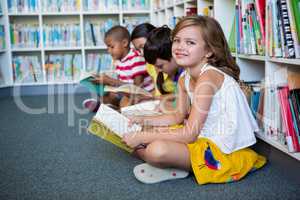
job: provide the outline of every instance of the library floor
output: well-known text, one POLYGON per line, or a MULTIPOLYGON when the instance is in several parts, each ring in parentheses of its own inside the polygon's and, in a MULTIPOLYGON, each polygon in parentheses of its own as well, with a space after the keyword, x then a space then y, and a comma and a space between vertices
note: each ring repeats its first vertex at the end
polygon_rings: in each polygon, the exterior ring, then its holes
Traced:
POLYGON ((133 167, 142 162, 119 149, 95 136, 87 134, 84 128, 93 115, 88 113, 79 113, 84 95, 62 95, 53 97, 41 96, 22 97, 21 101, 11 98, 0 98, 0 199, 126 199, 230 199, 299 199, 300 193, 300 183, 285 174, 289 170, 289 166, 282 166, 275 162, 270 161, 266 167, 249 175, 244 179, 238 182, 227 184, 212 184, 200 186, 195 183, 193 176, 180 180, 172 181, 151 185, 142 184, 135 179, 132 173, 133 167), (29 109, 24 113, 24 105, 36 112, 44 107, 47 111, 40 110, 42 114, 28 114, 29 109), (47 102, 55 99, 54 107, 48 106, 47 102), (76 105, 78 112, 73 111, 76 105), (20 103, 24 104, 21 110, 20 103))

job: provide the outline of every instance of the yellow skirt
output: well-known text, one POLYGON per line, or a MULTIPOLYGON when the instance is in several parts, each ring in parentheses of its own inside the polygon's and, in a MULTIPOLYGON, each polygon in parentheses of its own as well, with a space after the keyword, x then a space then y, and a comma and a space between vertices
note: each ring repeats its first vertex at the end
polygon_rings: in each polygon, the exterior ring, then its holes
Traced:
POLYGON ((196 180, 198 184, 215 183, 226 183, 234 181, 238 181, 250 172, 255 170, 264 166, 266 162, 266 158, 259 155, 251 149, 247 148, 236 151, 230 154, 224 154, 213 142, 206 138, 199 138, 196 142, 188 145, 191 160, 191 164, 196 180))

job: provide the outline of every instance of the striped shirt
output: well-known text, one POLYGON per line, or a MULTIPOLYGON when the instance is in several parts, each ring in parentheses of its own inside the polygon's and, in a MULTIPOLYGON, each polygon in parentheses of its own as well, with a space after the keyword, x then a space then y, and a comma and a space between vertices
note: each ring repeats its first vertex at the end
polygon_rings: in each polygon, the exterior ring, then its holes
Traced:
POLYGON ((116 72, 118 75, 118 79, 123 82, 133 84, 134 82, 134 78, 140 75, 143 75, 144 77, 142 88, 148 91, 152 91, 154 89, 154 85, 152 79, 146 70, 146 64, 145 60, 139 53, 139 52, 133 49, 130 49, 129 53, 122 59, 116 63, 116 72))

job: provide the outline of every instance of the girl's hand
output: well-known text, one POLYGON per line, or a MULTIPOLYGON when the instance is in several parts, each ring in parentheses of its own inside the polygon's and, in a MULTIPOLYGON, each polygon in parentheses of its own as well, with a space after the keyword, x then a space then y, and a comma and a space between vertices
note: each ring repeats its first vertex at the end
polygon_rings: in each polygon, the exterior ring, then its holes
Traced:
POLYGON ((129 126, 132 126, 134 124, 138 124, 143 125, 144 119, 142 117, 136 116, 127 116, 127 117, 130 121, 129 122, 129 126))
POLYGON ((139 136, 140 132, 132 132, 134 133, 129 133, 124 135, 122 139, 123 142, 128 146, 132 148, 135 148, 142 144, 142 142, 138 139, 140 139, 139 136))

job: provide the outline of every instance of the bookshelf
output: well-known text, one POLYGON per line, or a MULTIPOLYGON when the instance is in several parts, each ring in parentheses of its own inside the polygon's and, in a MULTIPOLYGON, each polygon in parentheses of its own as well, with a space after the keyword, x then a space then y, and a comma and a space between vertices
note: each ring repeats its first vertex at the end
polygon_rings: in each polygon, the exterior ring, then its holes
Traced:
MULTIPOLYGON (((235 45, 238 52, 233 52, 236 60, 241 69, 241 79, 247 81, 262 81, 262 87, 264 90, 264 96, 263 100, 264 102, 262 123, 260 132, 255 135, 262 140, 292 157, 300 161, 300 153, 290 153, 286 144, 285 134, 282 123, 282 118, 280 110, 278 97, 277 90, 278 86, 286 85, 288 81, 289 72, 296 73, 300 73, 300 58, 285 58, 284 53, 280 56, 276 55, 276 56, 272 53, 274 50, 268 46, 274 40, 274 36, 270 34, 274 33, 274 21, 273 16, 269 14, 270 4, 274 5, 274 0, 264 0, 265 6, 264 8, 266 12, 265 35, 265 51, 263 55, 258 55, 258 49, 256 49, 256 53, 245 51, 242 47, 238 47, 238 42, 241 42, 241 39, 236 37, 235 45)), ((239 1, 231 0, 229 1, 224 1, 223 8, 232 9, 227 11, 230 13, 236 13, 235 7, 239 1)), ((223 28, 224 22, 219 20, 223 28)), ((280 51, 285 52, 283 46, 280 51)), ((222 17, 226 20, 226 15, 222 17)), ((226 23, 230 25, 234 23, 226 23)), ((275 26, 280 28, 280 25, 275 26)), ((246 2, 242 0, 239 2, 246 2)), ((253 1, 247 1, 251 2, 257 3, 253 1)))
MULTIPOLYGON (((18 86, 35 86, 59 84, 73 84, 78 82, 79 76, 74 74, 79 70, 79 73, 87 70, 90 58, 98 59, 103 64, 110 64, 109 58, 103 40, 104 32, 114 25, 120 24, 126 26, 131 31, 135 25, 139 23, 152 21, 151 4, 151 0, 130 0, 126 1, 120 0, 70 0, 66 1, 62 0, 53 1, 47 0, 38 0, 24 1, 23 6, 17 6, 17 0, 4 0, 0 2, 1 6, 0 15, 0 25, 3 25, 5 32, 5 48, 0 48, 0 88, 18 86), (69 76, 70 69, 65 71, 58 68, 67 69, 66 62, 72 63, 78 67, 78 69, 73 69, 71 80, 69 76), (22 69, 26 71, 33 69, 35 74, 27 79, 18 75, 22 73, 22 69), (91 33, 91 27, 92 25, 97 41, 93 41, 89 34, 91 33), (30 69, 21 65, 21 63, 30 63, 30 69), (51 77, 51 73, 57 74, 58 78, 51 77), (40 75, 41 79, 37 81, 36 80, 40 75), (100 55, 90 56, 98 53, 100 55)), ((96 70, 89 67, 90 72, 96 70)))
MULTIPOLYGON (((215 17, 221 25, 228 40, 230 39, 232 31, 232 25, 236 26, 235 17, 237 0, 152 0, 145 0, 147 6, 139 5, 134 5, 132 0, 125 1, 121 0, 111 0, 109 4, 103 10, 103 6, 91 4, 96 1, 80 0, 74 0, 74 7, 69 7, 60 5, 59 10, 52 5, 47 5, 47 9, 44 9, 44 5, 48 1, 40 0, 36 0, 38 6, 18 13, 14 10, 9 10, 8 0, 0 1, 2 10, 0 13, 0 25, 4 25, 5 48, 0 49, 0 88, 15 86, 35 86, 59 84, 72 84, 77 82, 77 79, 65 80, 56 79, 48 81, 48 70, 46 63, 52 59, 57 58, 57 60, 68 60, 70 56, 80 55, 81 59, 78 59, 83 71, 91 71, 96 70, 92 67, 99 65, 99 62, 109 65, 110 61, 106 53, 106 47, 101 40, 94 41, 88 36, 89 32, 88 26, 91 24, 96 28, 106 22, 111 25, 115 23, 125 25, 132 30, 130 23, 135 24, 145 21, 150 21, 157 26, 161 26, 165 24, 173 28, 180 17, 192 14, 207 15, 215 17), (35 60, 41 64, 41 70, 43 81, 34 83, 21 83, 15 82, 13 76, 14 74, 12 64, 16 56, 35 56, 35 60), (45 36, 43 33, 47 25, 67 24, 73 23, 79 25, 79 30, 78 43, 69 45, 62 42, 63 45, 57 45, 57 43, 50 45, 45 42, 45 36), (36 25, 38 28, 40 39, 38 45, 35 46, 31 44, 25 47, 14 46, 10 43, 11 39, 9 32, 11 24, 20 22, 23 25, 25 20, 27 24, 36 25), (123 5, 124 1, 128 4, 123 5)), ((264 54, 258 55, 242 51, 231 52, 241 69, 241 79, 245 81, 263 81, 263 88, 265 88, 264 103, 264 124, 257 136, 260 139, 300 161, 300 153, 290 153, 286 145, 275 135, 270 134, 268 126, 274 122, 274 116, 270 112, 270 105, 273 105, 276 97, 270 93, 269 89, 287 83, 288 71, 300 72, 300 58, 286 58, 270 56, 270 48, 266 46, 264 54)), ((266 41, 273 40, 268 33, 272 28, 270 24, 266 23, 265 29, 266 37, 266 41)), ((234 46, 236 50, 239 49, 237 36, 235 37, 234 46)), ((268 3, 274 0, 265 0, 265 11, 268 7, 268 3)), ((266 14, 266 22, 271 17, 266 14)), ((101 39, 101 33, 96 37, 101 39)))

